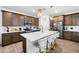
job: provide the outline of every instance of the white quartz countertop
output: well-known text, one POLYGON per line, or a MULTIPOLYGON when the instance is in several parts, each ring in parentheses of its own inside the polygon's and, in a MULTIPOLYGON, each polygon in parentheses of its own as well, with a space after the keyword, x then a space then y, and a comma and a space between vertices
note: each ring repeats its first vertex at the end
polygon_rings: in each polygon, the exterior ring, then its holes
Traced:
POLYGON ((79 32, 79 30, 65 30, 63 31, 74 32, 79 32))
POLYGON ((47 36, 52 35, 58 33, 58 31, 43 31, 45 32, 38 31, 38 32, 26 33, 21 34, 21 36, 22 36, 27 39, 31 41, 35 41, 43 38, 47 36))

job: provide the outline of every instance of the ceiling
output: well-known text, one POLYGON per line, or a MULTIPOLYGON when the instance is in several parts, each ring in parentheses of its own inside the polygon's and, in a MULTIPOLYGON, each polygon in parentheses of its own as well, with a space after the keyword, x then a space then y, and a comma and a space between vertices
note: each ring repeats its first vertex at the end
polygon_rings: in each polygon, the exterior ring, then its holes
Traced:
POLYGON ((79 6, 53 6, 52 8, 49 6, 1 6, 2 8, 9 9, 15 11, 21 12, 29 15, 36 16, 36 13, 37 9, 41 9, 44 8, 44 10, 45 8, 44 13, 51 16, 56 16, 60 15, 67 14, 74 12, 77 12, 75 11, 79 12, 79 6))

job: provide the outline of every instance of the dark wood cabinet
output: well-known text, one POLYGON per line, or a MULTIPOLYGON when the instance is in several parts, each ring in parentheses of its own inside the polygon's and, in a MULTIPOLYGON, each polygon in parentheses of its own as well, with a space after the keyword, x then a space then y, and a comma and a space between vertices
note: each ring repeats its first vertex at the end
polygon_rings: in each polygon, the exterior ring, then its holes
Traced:
POLYGON ((32 26, 39 26, 39 19, 37 18, 33 18, 32 21, 32 26))
POLYGON ((26 33, 24 32, 15 32, 13 33, 6 33, 2 34, 2 46, 6 46, 12 44, 22 41, 23 43, 23 52, 26 52, 26 39, 19 34, 26 33))
POLYGON ((70 32, 64 31, 64 39, 71 40, 72 38, 72 32, 70 32))
POLYGON ((67 26, 79 26, 79 14, 72 14, 70 15, 65 15, 64 18, 64 25, 67 26))
POLYGON ((22 15, 17 14, 13 14, 13 17, 12 22, 13 26, 23 26, 24 24, 24 16, 22 15))
POLYGON ((31 24, 33 26, 38 26, 38 24, 39 24, 37 19, 39 18, 28 16, 19 14, 11 12, 6 11, 2 11, 3 16, 2 14, 3 18, 3 26, 24 26, 25 24, 25 22, 27 22, 31 24))
POLYGON ((79 42, 79 32, 73 32, 72 35, 72 39, 70 40, 74 41, 79 42))
POLYGON ((63 16, 55 16, 50 20, 53 20, 53 22, 62 22, 63 20, 63 16))
POLYGON ((39 19, 34 17, 27 16, 26 19, 27 23, 28 23, 32 26, 39 26, 39 19))
MULTIPOLYGON (((79 13, 74 14, 66 15, 64 17, 64 26, 79 26, 79 13)), ((67 31, 65 32, 64 33, 64 39, 66 39, 74 41, 79 42, 79 38, 78 40, 79 36, 79 32, 74 32, 68 31, 70 32, 67 31)), ((73 30, 73 29, 72 28, 72 30, 73 30)), ((77 30, 78 30, 78 29, 77 28, 77 30)))
POLYGON ((79 42, 79 32, 74 32, 64 31, 64 39, 71 40, 72 41, 79 42))
POLYGON ((9 44, 13 43, 12 42, 12 35, 8 33, 9 34, 2 34, 2 46, 9 44))
POLYGON ((35 26, 39 26, 39 19, 37 17, 35 20, 35 26))
POLYGON ((2 14, 3 18, 3 26, 17 26, 24 25, 23 22, 24 21, 21 16, 21 15, 14 13, 6 11, 2 11, 3 16, 2 14))
POLYGON ((79 14, 75 14, 71 15, 72 17, 72 25, 77 26, 79 26, 79 14))
POLYGON ((63 22, 63 16, 55 16, 51 18, 49 18, 50 20, 50 29, 53 29, 54 23, 59 22, 63 22))
POLYGON ((13 33, 6 33, 2 34, 2 46, 10 45, 11 44, 19 42, 24 40, 25 39, 21 36, 20 35, 21 33, 25 33, 23 32, 17 32, 13 33))
POLYGON ((3 25, 4 26, 12 26, 12 13, 8 12, 3 12, 2 14, 3 18, 2 16, 3 22, 2 21, 3 25), (4 18, 4 16, 5 16, 5 17, 4 18))
POLYGON ((13 12, 12 19, 12 25, 14 26, 18 26, 19 24, 19 15, 14 13, 13 12))
POLYGON ((19 19, 18 24, 19 26, 23 26, 24 24, 25 16, 21 15, 19 15, 19 19))
POLYGON ((65 26, 69 26, 72 25, 72 19, 71 15, 68 15, 64 16, 64 24, 65 26))

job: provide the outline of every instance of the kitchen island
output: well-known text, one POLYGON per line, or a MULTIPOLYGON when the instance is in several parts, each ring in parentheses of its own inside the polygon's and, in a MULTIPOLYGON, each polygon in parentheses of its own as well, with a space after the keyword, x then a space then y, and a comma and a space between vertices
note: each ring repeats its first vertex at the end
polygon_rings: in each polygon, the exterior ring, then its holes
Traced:
MULTIPOLYGON (((53 40, 53 37, 55 39, 59 37, 59 32, 58 31, 44 31, 43 33, 42 31, 38 31, 38 32, 32 32, 32 33, 24 33, 20 35, 23 36, 24 38, 26 38, 26 51, 27 53, 39 53, 39 51, 40 49, 39 49, 39 46, 38 43, 40 44, 42 42, 42 44, 41 44, 42 46, 48 43, 44 43, 46 41, 47 42, 47 40, 50 41, 51 38, 53 40), (42 40, 43 39, 43 40, 42 40), (44 42, 43 42, 44 41, 44 42), (38 42, 38 43, 37 42, 38 42)), ((54 43, 54 40, 53 43, 54 43)), ((45 47, 45 46, 44 47, 45 47)))

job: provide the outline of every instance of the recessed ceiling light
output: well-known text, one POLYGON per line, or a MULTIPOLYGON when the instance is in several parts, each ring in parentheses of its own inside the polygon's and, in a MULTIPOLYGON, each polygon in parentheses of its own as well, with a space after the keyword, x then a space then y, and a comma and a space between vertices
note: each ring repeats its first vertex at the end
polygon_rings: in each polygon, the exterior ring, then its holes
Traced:
POLYGON ((55 13, 58 13, 58 10, 56 10, 55 13))
POLYGON ((33 10, 33 14, 35 12, 34 8, 33 10))

